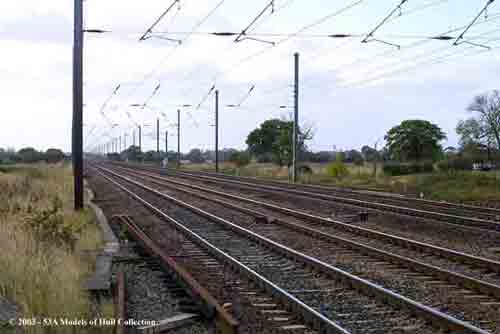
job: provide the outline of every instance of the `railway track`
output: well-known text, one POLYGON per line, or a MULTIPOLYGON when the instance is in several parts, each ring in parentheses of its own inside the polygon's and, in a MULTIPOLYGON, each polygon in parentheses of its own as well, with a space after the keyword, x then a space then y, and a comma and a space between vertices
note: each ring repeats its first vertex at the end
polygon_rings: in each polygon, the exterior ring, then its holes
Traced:
MULTIPOLYGON (((150 201, 170 212, 178 212, 180 205, 184 214, 190 214, 193 218, 182 222, 184 226, 194 231, 244 262, 283 287, 312 308, 348 331, 359 332, 393 333, 397 330, 415 332, 437 332, 437 328, 460 332, 488 332, 435 309, 421 304, 327 263, 316 258, 289 248, 270 238, 277 231, 270 231, 267 235, 262 231, 258 234, 220 217, 164 194, 130 178, 106 169, 100 169, 113 178, 135 189, 137 199, 146 198, 156 197, 150 201), (212 222, 201 221, 200 216, 212 222)), ((483 327, 488 328, 488 324, 484 323, 483 327)))
MULTIPOLYGON (((322 330, 321 333, 337 333, 348 334, 332 322, 265 278, 243 263, 235 259, 183 225, 183 223, 169 216, 158 207, 145 200, 134 192, 108 176, 99 173, 103 178, 135 200, 160 219, 164 223, 148 226, 144 220, 140 226, 127 216, 116 216, 128 229, 141 244, 149 249, 150 254, 157 258, 164 259, 168 257, 184 268, 191 277, 198 282, 203 282, 203 287, 198 286, 196 291, 204 290, 213 296, 212 304, 222 305, 224 301, 231 301, 231 309, 238 312, 240 323, 235 333, 296 333, 313 334, 320 333, 315 327, 322 330)), ((222 331, 222 333, 234 333, 231 331, 222 331)), ((144 212, 139 216, 144 217, 144 212)))
MULTIPOLYGON (((453 215, 480 218, 485 220, 500 221, 500 209, 494 208, 471 205, 453 203, 451 202, 423 199, 394 194, 377 192, 372 190, 361 190, 317 185, 299 184, 293 184, 282 181, 265 180, 257 178, 234 176, 220 173, 204 172, 198 172, 186 172, 189 174, 196 175, 200 175, 230 180, 239 180, 256 184, 273 185, 290 189, 303 190, 330 195, 339 195, 343 194, 350 197, 363 200, 372 200, 377 202, 405 206, 409 205, 413 208, 430 211, 437 211, 453 215)), ((178 171, 173 168, 168 171, 178 171)))
MULTIPOLYGON (((288 209, 323 218, 322 228, 328 228, 325 222, 329 221, 349 223, 349 225, 364 227, 385 234, 395 235, 407 239, 417 240, 423 243, 433 244, 482 257, 488 257, 493 259, 500 260, 500 232, 472 227, 466 227, 445 222, 397 214, 387 213, 376 210, 365 210, 353 205, 341 204, 332 201, 285 194, 278 191, 262 191, 257 188, 250 188, 231 184, 208 182, 190 178, 182 178, 157 171, 157 169, 147 170, 122 165, 116 167, 128 168, 129 170, 146 172, 166 178, 172 181, 182 182, 216 190, 225 193, 244 197, 271 204, 284 210, 288 209), (367 212, 367 220, 359 221, 362 212, 367 212)), ((298 218, 308 220, 304 216, 298 218)))
MULTIPOLYGON (((328 262, 334 254, 343 254, 334 258, 335 264, 353 267, 351 270, 370 279, 378 281, 394 291, 411 293, 414 298, 421 298, 428 303, 439 305, 450 312, 454 310, 456 314, 467 313, 464 309, 454 306, 464 304, 471 308, 477 303, 478 323, 488 322, 488 316, 481 318, 485 313, 495 318, 496 309, 500 304, 500 262, 478 257, 412 241, 340 223, 341 227, 345 227, 365 233, 339 236, 338 231, 323 232, 313 227, 298 223, 294 223, 267 215, 267 213, 238 205, 236 201, 266 206, 265 203, 177 181, 149 173, 139 172, 128 172, 127 175, 138 177, 150 183, 161 186, 158 190, 171 189, 172 195, 178 197, 178 192, 190 195, 181 197, 186 201, 193 201, 193 197, 231 209, 251 216, 261 223, 251 226, 253 231, 288 245, 295 240, 294 248, 328 262), (447 302, 449 307, 433 295, 446 295, 449 288, 461 292, 447 302), (399 243, 406 247, 389 247, 383 244, 374 245, 373 238, 382 238, 395 244, 399 243), (372 270, 384 271, 384 275, 373 275, 372 270), (409 289, 406 285, 416 286, 422 289, 409 289), (229 202, 218 198, 229 198, 233 200, 229 202), (395 278, 404 284, 394 284, 395 278), (312 247, 305 247, 301 244, 315 245, 312 247)), ((308 215, 295 211, 289 211, 294 216, 304 216, 331 225, 331 221, 308 215)), ((497 327, 494 323, 489 328, 497 327)))
POLYGON ((315 191, 305 190, 300 186, 274 181, 266 181, 255 179, 248 180, 248 178, 239 179, 234 177, 217 175, 218 176, 209 176, 196 173, 191 173, 170 169, 164 169, 134 165, 133 168, 151 171, 203 182, 222 185, 229 185, 266 192, 278 193, 282 196, 288 195, 329 201, 333 203, 340 203, 365 209, 425 219, 430 219, 447 224, 455 225, 471 231, 493 231, 500 234, 500 223, 496 222, 497 214, 483 214, 478 207, 468 207, 468 209, 451 209, 455 204, 447 203, 448 205, 438 202, 423 200, 420 204, 432 202, 432 210, 427 203, 425 209, 413 204, 415 200, 403 199, 398 199, 394 197, 369 195, 353 192, 332 192, 313 190, 315 191))
MULTIPOLYGON (((358 240, 362 243, 379 247, 393 254, 401 253, 402 247, 405 251, 414 250, 418 253, 411 253, 412 257, 416 258, 423 253, 427 257, 427 261, 431 263, 429 256, 431 255, 454 261, 453 267, 460 263, 483 271, 473 275, 479 277, 489 277, 500 273, 500 262, 495 260, 476 256, 433 245, 372 230, 358 226, 337 221, 310 214, 302 211, 285 208, 269 203, 200 186, 149 173, 137 171, 131 172, 126 169, 121 169, 122 172, 140 177, 160 186, 172 189, 176 191, 186 193, 192 196, 217 203, 221 205, 250 215, 255 218, 297 229, 302 232, 315 233, 319 236, 326 237, 328 233, 350 240, 358 240), (296 223, 286 223, 291 217, 299 219, 296 223), (372 242, 379 239, 384 244, 372 242), (387 247, 387 243, 394 246, 387 247), (230 199, 230 202, 223 199, 230 199)), ((495 283, 500 283, 500 277, 496 277, 495 283)))

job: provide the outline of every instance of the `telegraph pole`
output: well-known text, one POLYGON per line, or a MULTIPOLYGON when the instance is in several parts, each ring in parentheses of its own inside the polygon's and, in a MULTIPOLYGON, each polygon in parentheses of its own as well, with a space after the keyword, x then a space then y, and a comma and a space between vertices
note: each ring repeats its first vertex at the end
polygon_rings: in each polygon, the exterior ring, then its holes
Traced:
POLYGON ((139 146, 139 150, 142 154, 142 145, 140 144, 142 144, 141 140, 142 142, 141 136, 142 138, 141 133, 141 125, 139 125, 138 128, 138 140, 139 146))
POLYGON ((219 116, 218 118, 219 104, 219 92, 217 89, 215 92, 215 169, 218 174, 219 170, 219 150, 218 139, 219 141, 218 134, 218 122, 219 116))
POLYGON ((168 131, 166 131, 165 134, 165 151, 166 163, 167 163, 165 167, 169 166, 168 165, 168 131))
POLYGON ((136 143, 135 132, 135 128, 133 131, 133 145, 135 148, 136 143))
POLYGON ((160 150, 159 147, 159 125, 160 121, 158 117, 157 119, 157 152, 158 154, 160 150))
POLYGON ((74 32, 73 55, 73 108, 72 131, 72 156, 74 180, 74 210, 82 210, 84 205, 83 182, 83 0, 74 0, 74 32))
POLYGON ((120 153, 122 149, 122 139, 121 141, 122 136, 119 136, 119 140, 118 151, 117 153, 120 153))
POLYGON ((177 156, 177 167, 179 170, 180 166, 180 161, 181 157, 180 150, 180 109, 178 109, 177 112, 178 116, 177 129, 178 144, 177 142, 178 149, 177 156))
POLYGON ((294 184, 297 180, 297 168, 298 132, 299 128, 298 123, 298 119, 299 105, 298 107, 299 99, 299 53, 295 53, 294 56, 294 88, 294 113, 293 132, 293 136, 292 159, 292 167, 293 165, 292 174, 292 181, 294 184))

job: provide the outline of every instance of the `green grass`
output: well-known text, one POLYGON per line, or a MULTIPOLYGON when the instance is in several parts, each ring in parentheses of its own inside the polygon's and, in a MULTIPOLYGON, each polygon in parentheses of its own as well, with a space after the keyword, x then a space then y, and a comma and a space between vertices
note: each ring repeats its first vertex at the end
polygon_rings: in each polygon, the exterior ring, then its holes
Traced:
MULTIPOLYGON (((96 250, 102 245, 100 229, 93 223, 92 213, 87 210, 77 213, 72 210, 73 191, 71 170, 68 166, 39 164, 34 166, 16 166, 0 169, 0 247, 1 251, 0 262, 0 296, 15 302, 21 308, 23 317, 80 318, 88 319, 91 315, 91 305, 89 297, 81 288, 83 282, 93 270, 95 259, 80 256, 84 250, 96 250)), ((82 328, 61 327, 57 328, 51 327, 45 332, 56 333, 84 332, 82 328)), ((26 333, 42 333, 41 329, 36 326, 24 328, 26 333)))
POLYGON ((415 186, 417 192, 423 192, 428 198, 444 200, 449 200, 465 202, 484 201, 496 201, 500 200, 500 184, 499 180, 494 173, 470 172, 462 172, 453 174, 435 173, 420 177, 416 176, 410 176, 409 183, 415 186))

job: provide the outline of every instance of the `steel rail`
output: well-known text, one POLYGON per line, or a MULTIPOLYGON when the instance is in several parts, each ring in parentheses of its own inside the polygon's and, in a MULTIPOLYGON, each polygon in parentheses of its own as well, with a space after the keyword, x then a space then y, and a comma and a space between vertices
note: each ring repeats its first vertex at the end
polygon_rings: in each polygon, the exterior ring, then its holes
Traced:
POLYGON ((138 168, 145 169, 159 173, 166 172, 183 173, 193 175, 201 175, 223 179, 248 181, 256 184, 273 185, 293 189, 304 189, 317 192, 335 193, 336 192, 381 199, 391 201, 399 201, 403 200, 409 202, 426 205, 430 205, 449 210, 457 209, 458 210, 467 210, 472 213, 475 211, 479 214, 485 214, 494 218, 500 217, 500 209, 467 204, 462 204, 450 202, 425 199, 405 196, 400 194, 392 193, 382 193, 380 189, 336 187, 313 184, 293 184, 286 181, 264 179, 262 178, 243 176, 237 176, 214 172, 198 171, 191 171, 187 172, 169 168, 163 169, 151 166, 138 165, 133 163, 125 163, 113 162, 113 164, 138 168))
POLYGON ((169 169, 168 173, 184 175, 186 178, 190 178, 217 183, 230 183, 255 189, 260 190, 278 191, 310 198, 313 198, 343 203, 381 211, 390 212, 417 217, 437 220, 441 223, 446 223, 466 229, 491 233, 492 231, 500 234, 500 224, 493 221, 471 217, 467 217, 424 210, 381 203, 372 202, 333 195, 308 192, 295 189, 291 189, 268 185, 258 185, 246 182, 225 179, 223 180, 214 177, 202 176, 181 172, 171 172, 169 169))
MULTIPOLYGON (((390 262, 399 264, 409 269, 413 269, 423 273, 431 273, 441 278, 466 288, 471 289, 500 298, 500 286, 493 284, 462 274, 448 270, 403 256, 398 255, 353 241, 298 224, 285 221, 278 219, 270 219, 270 223, 278 224, 303 233, 316 238, 341 243, 364 254, 377 257, 390 262)), ((175 187, 175 190, 212 202, 249 215, 261 221, 268 220, 266 214, 225 201, 203 195, 202 194, 177 187, 175 187)), ((174 188, 174 185, 179 185, 189 187, 189 185, 179 182, 169 180, 173 185, 169 185, 166 180, 161 177, 140 172, 134 172, 156 180, 149 180, 150 182, 169 187, 174 188)), ((247 201, 239 196, 217 192, 193 185, 193 189, 236 200, 244 200, 249 203, 256 202, 252 200, 247 201)), ((488 262, 489 266, 496 266, 497 272, 500 272, 500 262, 489 261, 486 259, 482 259, 488 262)))
MULTIPOLYGON (((212 244, 171 217, 133 192, 98 170, 99 174, 136 200, 165 221, 181 232, 190 240, 204 249, 217 259, 227 264, 236 272, 246 277, 277 299, 287 308, 295 313, 300 315, 305 321, 313 326, 313 328, 321 330, 324 334, 351 334, 334 322, 315 310, 255 271, 213 245, 212 244)), ((475 333, 488 334, 485 332, 477 332, 475 333)), ((112 175, 116 173, 111 172, 112 175)), ((123 178, 117 176, 114 177, 123 178)), ((160 193, 155 194, 160 195, 160 193)))
MULTIPOLYGON (((235 176, 218 173, 204 172, 199 171, 193 172, 180 171, 172 169, 167 169, 167 171, 174 173, 180 173, 195 176, 199 175, 217 178, 225 180, 240 180, 247 181, 259 185, 273 185, 287 189, 304 190, 316 192, 326 195, 333 195, 337 193, 368 198, 367 200, 392 202, 393 206, 399 203, 393 203, 403 201, 418 206, 430 206, 438 209, 451 211, 454 210, 459 210, 470 215, 476 214, 478 215, 487 216, 488 219, 480 218, 484 220, 490 220, 494 222, 500 218, 500 209, 490 208, 471 205, 461 204, 410 197, 396 194, 381 194, 380 190, 370 189, 352 189, 328 187, 319 185, 299 184, 292 184, 284 181, 270 180, 265 180, 253 177, 235 176), (368 191, 370 192, 363 192, 363 190, 368 191)), ((158 172, 165 171, 165 170, 156 169, 158 172)), ((424 208, 423 211, 432 211, 424 208)), ((466 215, 464 218, 468 218, 466 215)))
MULTIPOLYGON (((234 224, 224 219, 151 188, 129 178, 102 167, 97 168, 108 173, 119 179, 123 180, 136 186, 152 194, 174 203, 223 226, 231 230, 252 240, 265 247, 280 253, 284 256, 305 264, 329 276, 338 281, 346 283, 362 293, 374 297, 383 303, 388 303, 396 307, 406 309, 415 316, 424 318, 438 328, 445 328, 450 331, 464 331, 469 333, 488 334, 488 332, 455 318, 396 293, 386 289, 378 285, 351 274, 343 270, 323 262, 315 258, 294 250, 251 231, 234 224)), ((147 202, 134 194, 136 199, 140 199, 142 203, 146 204, 147 202)), ((150 208, 160 212, 160 210, 148 203, 150 208)), ((330 320, 325 317, 313 310, 315 312, 326 320, 330 320)), ((129 195, 133 193, 128 190, 129 195)), ((120 186, 124 190, 127 188, 120 186)), ((332 322, 337 327, 342 328, 332 322)))
POLYGON ((115 327, 115 334, 127 334, 127 329, 123 322, 126 320, 126 289, 125 282, 126 278, 123 269, 124 268, 120 268, 117 274, 116 299, 116 303, 115 316, 117 319, 115 327))
MULTIPOLYGON (((381 232, 358 226, 345 223, 332 219, 314 215, 301 211, 287 208, 253 199, 211 189, 170 179, 166 179, 158 175, 145 174, 145 175, 179 185, 202 191, 223 197, 232 199, 256 205, 298 218, 316 223, 328 225, 340 228, 349 232, 354 233, 373 238, 384 240, 396 245, 411 249, 415 249, 434 254, 447 258, 453 258, 467 264, 483 267, 495 272, 500 273, 500 262, 490 259, 469 254, 422 242, 381 232)), ((134 170, 134 173, 145 173, 134 170)))
MULTIPOLYGON (((292 184, 286 181, 272 180, 265 179, 254 177, 237 176, 213 172, 195 171, 197 172, 189 171, 190 174, 197 174, 222 178, 225 179, 244 180, 260 184, 270 184, 295 189, 306 189, 312 191, 317 191, 331 193, 337 192, 361 196, 398 201, 402 200, 418 204, 430 205, 447 209, 467 210, 470 212, 475 212, 479 214, 486 214, 493 217, 500 217, 500 209, 467 204, 462 204, 445 201, 432 200, 423 198, 410 197, 395 193, 383 193, 380 189, 360 188, 350 188, 326 186, 313 184, 292 184)), ((159 168, 155 170, 161 171, 159 168)))
POLYGON ((139 227, 129 216, 121 215, 112 217, 118 220, 121 224, 125 225, 130 235, 152 256, 159 259, 163 268, 178 279, 187 290, 191 296, 197 303, 206 318, 216 318, 218 324, 222 325, 221 332, 228 334, 236 334, 238 331, 239 322, 231 316, 205 288, 182 266, 176 262, 173 258, 169 256, 143 231, 139 227))

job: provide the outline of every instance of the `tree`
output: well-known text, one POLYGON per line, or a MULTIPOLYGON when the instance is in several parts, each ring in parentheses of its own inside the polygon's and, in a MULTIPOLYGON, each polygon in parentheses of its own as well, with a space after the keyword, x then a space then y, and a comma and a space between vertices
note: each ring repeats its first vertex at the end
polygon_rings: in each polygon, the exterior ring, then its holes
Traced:
POLYGON ((476 96, 467 108, 468 111, 475 114, 474 116, 466 120, 461 120, 458 124, 456 130, 457 133, 460 137, 460 144, 463 146, 473 143, 477 145, 484 145, 489 147, 494 143, 496 144, 496 148, 500 150, 500 93, 497 89, 491 92, 476 96))
POLYGON ((144 157, 144 161, 153 162, 160 162, 162 157, 161 152, 160 153, 156 151, 152 150, 145 152, 143 156, 144 157))
POLYGON ((19 150, 17 154, 22 162, 27 163, 31 163, 40 161, 42 157, 40 153, 33 148, 32 147, 28 147, 20 150, 19 150))
POLYGON ((229 161, 234 163, 238 167, 242 167, 248 165, 250 162, 250 155, 245 151, 236 151, 232 152, 229 158, 229 161))
POLYGON ((142 153, 139 147, 140 146, 136 146, 132 145, 129 147, 124 151, 120 154, 122 155, 124 160, 135 161, 140 161, 142 156, 142 153))
MULTIPOLYGON (((279 119, 270 119, 262 123, 259 128, 252 131, 248 136, 246 142, 248 146, 248 151, 258 157, 262 156, 271 155, 273 161, 281 166, 285 165, 290 166, 292 162, 292 146, 293 122, 279 119)), ((298 138, 298 153, 302 152, 306 150, 305 141, 312 139, 312 129, 299 129, 298 138)))
POLYGON ((345 152, 345 161, 353 163, 357 165, 361 165, 363 163, 363 159, 362 153, 354 149, 345 152))
POLYGON ((436 125, 424 120, 406 120, 399 125, 390 129, 385 136, 388 151, 393 158, 403 161, 413 160, 420 161, 423 159, 430 159, 435 160, 442 151, 442 147, 439 143, 446 138, 445 133, 436 125))
POLYGON ((186 156, 186 159, 189 160, 194 163, 201 163, 205 161, 205 160, 202 153, 200 149, 196 148, 193 149, 192 148, 186 156))
POLYGON ((50 148, 45 152, 45 159, 47 163, 55 163, 59 162, 63 160, 65 156, 63 152, 60 149, 50 148))
POLYGON ((367 145, 366 145, 361 148, 361 152, 365 161, 371 162, 374 161, 379 160, 380 156, 379 152, 374 148, 371 147, 367 145))

